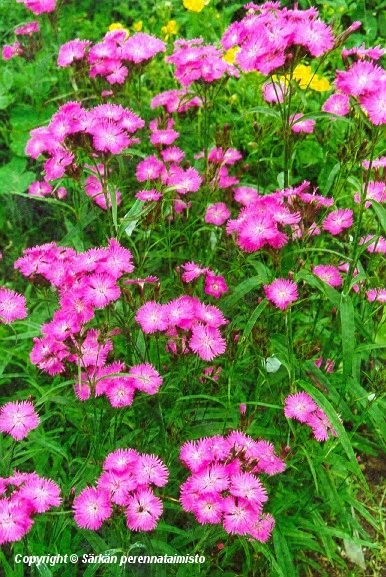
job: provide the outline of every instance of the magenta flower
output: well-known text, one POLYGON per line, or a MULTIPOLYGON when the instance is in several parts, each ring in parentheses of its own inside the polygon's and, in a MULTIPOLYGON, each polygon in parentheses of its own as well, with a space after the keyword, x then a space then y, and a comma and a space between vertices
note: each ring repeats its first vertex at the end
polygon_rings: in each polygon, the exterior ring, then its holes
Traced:
POLYGON ((211 273, 206 275, 204 285, 204 292, 209 295, 213 296, 215 298, 219 298, 229 290, 226 282, 223 276, 217 276, 211 273))
POLYGON ((335 236, 339 234, 345 230, 351 227, 353 223, 353 211, 350 209, 337 209, 329 214, 324 220, 322 224, 322 228, 327 231, 331 234, 335 236))
POLYGON ((292 132, 297 133, 313 133, 315 126, 315 120, 311 119, 304 118, 302 114, 298 113, 291 116, 290 120, 292 132))
POLYGON ((63 44, 60 48, 57 61, 57 65, 60 67, 67 67, 71 65, 74 61, 78 61, 83 59, 86 55, 86 49, 90 46, 91 42, 86 40, 86 41, 75 39, 63 44))
POLYGON ((127 527, 134 531, 152 531, 156 526, 163 511, 162 501, 154 495, 152 491, 148 489, 142 489, 135 494, 129 497, 126 508, 127 527))
POLYGON ((298 291, 296 283, 294 281, 282 278, 274 280, 271 284, 264 286, 264 291, 267 299, 275 305, 278 309, 284 310, 292 303, 298 299, 298 291))
POLYGON ((0 544, 13 542, 21 540, 29 531, 32 527, 33 521, 30 516, 28 504, 16 499, 0 499, 0 544))
POLYGON ((40 478, 42 477, 36 477, 35 479, 31 479, 29 482, 24 484, 18 492, 18 497, 26 500, 32 505, 34 513, 43 513, 47 511, 52 507, 56 507, 60 505, 61 501, 60 494, 60 490, 57 484, 50 479, 40 478))
POLYGON ((345 116, 349 113, 350 109, 350 101, 348 96, 345 94, 334 93, 324 103, 322 107, 322 111, 330 113, 339 116, 345 116))
POLYGON ((16 0, 20 3, 24 3, 25 7, 31 11, 36 15, 40 15, 44 13, 49 13, 53 12, 56 8, 56 0, 16 0))
POLYGON ((330 422, 325 413, 317 405, 312 398, 307 393, 301 392, 296 394, 288 396, 285 400, 284 415, 288 418, 294 419, 311 427, 315 439, 320 442, 328 439, 330 434, 334 436, 338 435, 332 427, 330 422))
POLYGON ((222 337, 218 328, 207 326, 201 323, 197 323, 192 329, 192 335, 189 341, 189 347, 202 359, 206 361, 211 361, 216 357, 224 353, 226 349, 226 340, 222 337))
POLYGON ((141 328, 145 333, 150 334, 158 331, 162 331, 168 329, 168 322, 165 309, 163 305, 159 304, 154 301, 149 301, 142 306, 136 313, 135 320, 140 324, 141 328))
POLYGON ((340 287, 343 281, 338 268, 334 266, 330 265, 317 265, 312 268, 313 273, 317 276, 324 282, 329 285, 333 287, 340 287))
POLYGON ((86 487, 74 500, 73 506, 75 523, 80 527, 93 530, 97 530, 103 525, 104 521, 110 518, 112 514, 112 509, 109 497, 109 493, 105 490, 92 487, 86 487))
POLYGON ((226 204, 222 202, 208 205, 205 215, 205 222, 209 224, 213 224, 219 226, 223 225, 227 221, 231 215, 231 213, 226 204))
POLYGON ((163 379, 155 368, 149 363, 142 364, 136 365, 130 368, 129 373, 131 381, 135 388, 141 391, 151 395, 157 393, 163 382, 163 379))
POLYGON ((27 317, 26 301, 24 296, 10 289, 4 288, 0 288, 0 322, 7 324, 11 323, 16 320, 21 320, 27 317))
POLYGON ((33 404, 29 401, 17 401, 15 402, 8 402, 0 408, 0 431, 10 435, 17 441, 24 439, 28 435, 30 431, 36 428, 40 422, 40 418, 36 412, 33 404))
POLYGON ((379 66, 367 61, 357 61, 347 71, 337 71, 336 76, 336 87, 345 94, 355 96, 360 96, 378 91, 381 80, 384 75, 384 71, 379 66))

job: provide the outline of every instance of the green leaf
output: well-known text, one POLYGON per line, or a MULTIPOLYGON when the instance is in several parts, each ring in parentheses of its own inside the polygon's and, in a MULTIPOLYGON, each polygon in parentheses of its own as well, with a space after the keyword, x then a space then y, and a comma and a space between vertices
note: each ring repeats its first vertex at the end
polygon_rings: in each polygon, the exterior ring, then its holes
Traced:
POLYGON ((341 297, 340 308, 341 330, 342 350, 343 370, 343 374, 346 379, 351 377, 355 379, 354 364, 355 342, 355 330, 354 309, 351 297, 342 293, 341 297))
POLYGON ((384 207, 380 204, 374 201, 372 201, 372 207, 377 216, 382 227, 384 232, 386 233, 386 211, 384 207))
POLYGON ((292 556, 290 552, 286 538, 277 526, 273 533, 273 542, 277 561, 282 571, 286 577, 297 577, 298 574, 295 568, 293 561, 292 556))
POLYGON ((233 291, 228 297, 224 299, 222 304, 224 312, 233 308, 236 303, 244 296, 249 292, 253 290, 258 288, 262 283, 262 279, 258 276, 254 276, 241 282, 233 291))
POLYGON ((240 340, 240 344, 244 343, 247 339, 251 333, 258 319, 266 308, 268 304, 267 300, 263 300, 255 309, 252 313, 246 324, 244 329, 243 334, 240 340))

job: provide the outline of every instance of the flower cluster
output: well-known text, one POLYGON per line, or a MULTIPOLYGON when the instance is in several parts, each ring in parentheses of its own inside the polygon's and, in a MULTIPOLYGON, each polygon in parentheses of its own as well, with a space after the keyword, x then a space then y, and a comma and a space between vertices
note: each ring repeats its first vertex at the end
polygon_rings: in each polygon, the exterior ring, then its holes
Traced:
POLYGON ((58 507, 61 502, 59 486, 51 480, 41 477, 36 473, 25 473, 14 471, 13 475, 7 478, 0 478, 0 544, 15 542, 21 540, 31 529, 34 522, 34 517, 38 514, 44 513, 53 507, 58 507))
POLYGON ((181 278, 184 283, 189 283, 201 277, 204 277, 204 292, 209 295, 213 296, 215 298, 219 298, 229 290, 224 277, 220 275, 216 275, 210 268, 204 267, 204 268, 193 262, 188 262, 180 266, 183 272, 181 278))
POLYGON ((102 310, 121 297, 121 288, 118 281, 123 277, 134 270, 131 253, 114 239, 110 239, 108 247, 92 249, 79 253, 72 249, 60 247, 54 243, 26 249, 24 256, 16 261, 15 266, 21 273, 36 282, 42 277, 58 290, 60 307, 54 314, 52 320, 42 325, 41 329, 43 337, 34 339, 34 345, 31 354, 31 362, 50 375, 55 375, 64 372, 67 364, 72 364, 81 369, 75 388, 76 396, 83 401, 89 399, 92 393, 96 396, 105 395, 112 406, 117 408, 131 405, 137 389, 151 395, 157 393, 164 380, 150 363, 132 366, 127 373, 125 363, 118 361, 107 364, 107 358, 113 347, 111 337, 115 331, 106 334, 94 329, 87 329, 87 323, 93 319, 97 310, 102 310))
POLYGON ((108 32, 100 42, 93 44, 89 41, 74 39, 60 46, 57 63, 61 67, 68 67, 72 65, 82 65, 88 67, 90 78, 104 77, 110 85, 123 84, 130 73, 140 66, 142 67, 150 62, 156 55, 165 51, 165 45, 163 41, 151 35, 141 32, 129 36, 126 30, 119 29, 108 32))
POLYGON ((376 48, 366 50, 357 49, 353 49, 349 51, 342 51, 342 56, 347 58, 348 54, 356 60, 343 71, 337 71, 336 76, 335 85, 337 92, 330 96, 323 106, 324 112, 332 112, 341 116, 348 115, 350 108, 350 97, 354 103, 358 104, 373 125, 382 125, 386 123, 386 76, 384 68, 375 63, 385 52, 376 48))
POLYGON ((212 305, 206 305, 196 298, 188 296, 181 296, 164 305, 153 301, 147 301, 137 312, 135 318, 144 333, 151 334, 158 332, 164 332, 169 338, 167 349, 176 354, 193 352, 205 361, 209 361, 225 352, 226 348, 226 340, 222 337, 219 327, 226 325, 228 322, 218 308, 212 305))
POLYGON ((331 436, 337 436, 336 432, 333 428, 327 416, 324 412, 307 393, 302 392, 287 396, 285 400, 284 414, 287 418, 296 420, 311 427, 315 439, 320 442, 325 441, 331 436))
POLYGON ((171 193, 173 200, 173 208, 176 213, 181 213, 191 205, 181 198, 190 193, 197 192, 202 184, 202 177, 196 169, 186 163, 184 168, 181 164, 185 157, 183 150, 174 144, 180 135, 174 128, 175 122, 167 113, 166 117, 153 119, 149 124, 150 132, 150 142, 156 149, 158 155, 149 155, 138 163, 136 170, 136 178, 139 183, 146 183, 147 188, 140 190, 135 197, 144 202, 153 202, 158 201, 166 195, 171 193))
POLYGON ((314 7, 307 10, 280 8, 279 3, 268 2, 262 5, 248 4, 249 9, 245 17, 240 21, 233 22, 224 33, 222 40, 223 47, 228 50, 234 47, 239 47, 236 58, 236 62, 244 72, 257 71, 265 75, 269 75, 273 72, 293 65, 295 56, 300 59, 305 56, 320 57, 334 47, 334 38, 332 29, 318 18, 318 10, 314 7))
POLYGON ((190 40, 180 39, 175 41, 173 54, 167 57, 167 61, 175 65, 175 76, 181 85, 186 87, 199 82, 207 84, 211 84, 225 77, 231 76, 238 77, 239 73, 236 67, 228 63, 224 58, 224 51, 212 45, 205 45, 202 37, 190 40))
POLYGON ((151 108, 153 109, 161 107, 169 114, 176 112, 182 114, 193 108, 200 108, 202 105, 202 100, 197 96, 196 96, 185 89, 173 89, 171 90, 163 91, 152 98, 151 103, 151 108))
POLYGON ((274 475, 285 471, 285 463, 276 455, 272 444, 264 440, 255 440, 239 431, 233 431, 227 437, 215 436, 185 443, 180 450, 180 459, 192 474, 181 487, 180 501, 184 510, 193 513, 200 524, 222 524, 227 534, 246 535, 263 542, 268 540, 275 523, 274 519, 270 514, 262 512, 264 505, 268 500, 267 492, 258 476, 260 474, 274 475))
MULTIPOLYGON (((68 102, 59 108, 47 126, 34 129, 26 146, 26 154, 32 158, 37 159, 42 155, 47 158, 44 163, 44 176, 45 184, 34 183, 39 195, 46 195, 51 193, 52 189, 46 188, 48 183, 66 176, 76 178, 80 176, 82 170, 81 163, 86 153, 90 159, 91 165, 86 163, 84 167, 92 173, 86 180, 86 193, 102 208, 109 206, 111 202, 112 187, 108 177, 109 173, 104 167, 106 162, 110 155, 117 155, 130 146, 139 142, 138 138, 133 138, 133 134, 144 126, 144 121, 130 110, 116 104, 103 104, 87 110, 78 102, 68 102)), ((115 190, 116 199, 119 203, 120 192, 115 190)))
POLYGON ((24 296, 8 288, 0 287, 0 323, 8 324, 13 322, 16 320, 21 320, 26 318, 27 316, 26 300, 24 296))
POLYGON ((163 510, 162 500, 154 494, 153 487, 162 487, 167 484, 169 472, 163 462, 156 455, 142 454, 131 448, 129 449, 117 449, 108 455, 103 464, 103 471, 98 479, 95 487, 86 487, 74 500, 73 507, 75 523, 80 527, 96 531, 115 513, 125 513, 127 528, 134 531, 152 531, 156 526, 163 510))
POLYGON ((30 431, 38 427, 40 419, 35 410, 33 403, 29 401, 17 401, 15 402, 9 402, 0 407, 0 432, 6 433, 12 436, 14 440, 19 441, 27 437, 30 431))
POLYGON ((39 43, 35 41, 34 35, 40 31, 40 24, 36 21, 32 21, 20 26, 15 29, 15 35, 19 38, 14 43, 10 44, 4 45, 2 49, 2 58, 6 61, 18 56, 22 56, 27 59, 31 59, 39 47, 39 43))

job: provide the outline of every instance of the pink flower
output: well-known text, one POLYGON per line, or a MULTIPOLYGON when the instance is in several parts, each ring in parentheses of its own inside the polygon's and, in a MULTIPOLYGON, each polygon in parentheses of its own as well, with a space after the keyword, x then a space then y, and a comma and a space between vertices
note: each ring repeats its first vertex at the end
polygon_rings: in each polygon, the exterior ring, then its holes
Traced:
POLYGON ((226 349, 226 342, 221 335, 220 331, 214 327, 206 326, 201 323, 197 323, 192 329, 192 334, 189 342, 189 346, 202 360, 210 361, 214 358, 224 353, 226 349))
POLYGON ((204 288, 205 293, 214 297, 219 298, 228 291, 228 287, 225 280, 223 276, 217 276, 211 273, 206 275, 205 279, 204 288))
POLYGON ((271 284, 264 286, 264 291, 267 299, 280 309, 285 310, 291 303, 295 302, 298 298, 298 291, 296 283, 294 281, 282 278, 279 278, 274 280, 271 284))
POLYGON ((51 507, 55 507, 59 506, 61 502, 60 493, 60 489, 57 484, 50 479, 38 477, 36 479, 32 479, 23 485, 18 493, 18 497, 27 500, 32 506, 34 512, 41 513, 48 511, 51 507))
POLYGON ((86 302, 97 308, 104 308, 109 304, 119 298, 121 293, 120 288, 117 286, 116 281, 113 277, 105 273, 91 275, 87 279, 84 290, 84 297, 86 302))
POLYGON ((164 164, 158 159, 154 156, 150 156, 145 159, 139 162, 136 169, 136 177, 138 182, 142 182, 159 179, 163 173, 165 169, 164 164))
POLYGON ((351 227, 353 223, 353 211, 350 209, 337 209, 329 214, 324 220, 322 224, 322 228, 327 231, 331 234, 335 236, 339 234, 345 230, 351 227))
POLYGON ((40 26, 38 22, 36 21, 32 21, 20 26, 15 29, 15 35, 31 35, 40 31, 40 26))
POLYGON ((167 182, 167 187, 173 187, 180 194, 186 194, 190 192, 197 192, 200 187, 202 182, 202 178, 196 169, 191 167, 185 170, 178 166, 173 166, 169 171, 167 182))
POLYGON ((247 500, 241 498, 237 498, 237 502, 234 498, 230 497, 224 501, 224 516, 223 525, 226 532, 231 534, 244 535, 248 534, 252 524, 256 521, 257 511, 251 506, 247 500))
POLYGON ((226 204, 222 202, 212 204, 208 206, 206 211, 205 218, 205 223, 213 224, 219 226, 223 225, 229 218, 232 215, 226 204))
POLYGON ((159 331, 165 331, 168 327, 168 322, 166 312, 164 305, 159 304, 154 301, 149 301, 142 306, 136 313, 135 319, 141 327, 144 333, 150 334, 159 331))
POLYGON ((155 368, 149 363, 145 363, 131 367, 129 371, 130 378, 131 378, 134 386, 139 390, 146 393, 151 395, 157 393, 163 382, 163 379, 155 368))
POLYGON ((53 12, 56 8, 56 0, 17 0, 17 2, 23 2, 27 9, 31 10, 35 15, 40 15, 44 13, 49 13, 53 12))
POLYGON ((73 507, 75 523, 81 528, 96 530, 100 529, 104 522, 111 517, 112 509, 108 492, 100 488, 86 487, 74 500, 73 507))
POLYGON ((166 485, 168 481, 169 471, 160 458, 154 455, 143 454, 140 455, 135 464, 134 471, 138 484, 142 486, 152 484, 158 487, 162 487, 166 485))
POLYGON ((287 88, 284 82, 275 82, 271 81, 264 83, 263 87, 263 96, 265 101, 269 103, 281 103, 284 101, 284 97, 287 91, 287 88))
POLYGON ((68 42, 64 44, 60 47, 57 62, 58 67, 68 67, 75 61, 81 60, 85 57, 87 48, 91 45, 91 41, 84 41, 77 39, 68 42))
POLYGON ((349 97, 345 94, 334 93, 324 103, 322 107, 322 111, 330 113, 339 116, 345 116, 349 113, 350 109, 350 104, 349 97))
POLYGON ((290 120, 292 132, 297 133, 313 133, 315 126, 315 120, 309 119, 304 118, 302 114, 298 113, 291 116, 290 120))
POLYGON ((270 514, 264 513, 266 514, 261 515, 257 521, 253 523, 252 528, 250 532, 252 536, 259 541, 263 543, 267 542, 271 535, 273 529, 275 525, 275 519, 270 514))
POLYGON ((93 126, 90 131, 93 136, 93 145, 97 151, 108 152, 112 154, 119 154, 130 145, 130 140, 126 132, 116 124, 108 121, 102 121, 93 126))
POLYGON ((360 102, 361 106, 367 114, 372 124, 377 125, 381 125, 386 124, 386 80, 385 75, 380 83, 379 81, 377 88, 372 93, 364 95, 360 97, 360 102))
POLYGON ((163 508, 162 501, 154 495, 152 491, 148 489, 139 490, 135 495, 129 497, 126 508, 127 527, 132 530, 137 531, 151 531, 156 527, 158 520, 162 514, 163 508))
POLYGON ((10 289, 4 288, 0 288, 0 322, 7 324, 11 323, 16 320, 21 320, 27 317, 26 301, 24 296, 10 289))
POLYGON ((371 62, 365 61, 357 61, 347 71, 337 71, 336 76, 336 87, 345 94, 355 96, 360 96, 374 92, 378 90, 381 80, 384 75, 384 71, 380 67, 375 65, 371 62))
POLYGON ((14 499, 9 500, 5 499, 0 499, 0 544, 18 541, 22 539, 27 532, 31 529, 33 522, 29 515, 29 511, 28 504, 18 500, 14 499))
POLYGON ((155 202, 161 199, 163 195, 161 195, 163 194, 155 189, 151 189, 149 190, 143 190, 136 193, 135 197, 140 200, 144 202, 155 202))
POLYGON ((296 394, 290 395, 286 397, 285 402, 284 413, 287 418, 295 419, 302 423, 306 423, 310 415, 317 409, 317 405, 307 393, 301 392, 296 394))
POLYGON ((338 268, 331 265, 317 265, 313 267, 313 273, 317 276, 324 282, 328 284, 333 287, 340 287, 343 281, 338 268))
POLYGON ((28 435, 30 431, 38 427, 40 419, 36 412, 33 404, 29 401, 18 401, 14 402, 8 402, 0 408, 0 431, 9 434, 17 441, 24 439, 28 435))
POLYGON ((329 439, 329 433, 333 436, 338 435, 332 427, 330 422, 323 410, 319 408, 312 398, 306 393, 301 392, 293 395, 289 395, 285 400, 285 404, 284 413, 287 418, 295 419, 301 423, 308 425, 313 431, 314 438, 320 442, 329 439))
POLYGON ((9 45, 4 45, 2 48, 2 57, 4 61, 7 61, 17 56, 23 55, 23 51, 19 42, 14 42, 13 44, 9 45))
POLYGON ((183 270, 183 274, 181 276, 182 281, 185 283, 189 283, 196 279, 205 274, 207 269, 203 268, 197 264, 193 262, 188 262, 181 265, 181 269, 183 270))

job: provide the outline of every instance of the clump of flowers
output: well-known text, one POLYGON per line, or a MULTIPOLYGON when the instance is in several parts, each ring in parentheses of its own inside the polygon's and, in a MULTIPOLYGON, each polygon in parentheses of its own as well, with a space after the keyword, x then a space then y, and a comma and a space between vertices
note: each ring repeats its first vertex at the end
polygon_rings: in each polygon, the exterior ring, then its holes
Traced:
POLYGON ((6 61, 18 56, 22 56, 27 60, 31 60, 40 47, 40 39, 35 36, 40 30, 40 24, 36 21, 32 21, 20 26, 15 29, 15 35, 17 36, 17 40, 11 44, 4 45, 2 49, 2 58, 6 61))
POLYGON ((357 48, 342 51, 342 55, 346 66, 346 71, 338 70, 336 73, 335 86, 338 92, 330 97, 323 107, 324 111, 336 113, 333 108, 334 105, 338 106, 338 102, 342 101, 342 106, 340 115, 346 115, 349 111, 349 104, 350 100, 361 108, 365 115, 373 125, 382 125, 386 123, 386 82, 385 69, 375 62, 381 58, 385 51, 378 47, 369 49, 357 48))
POLYGON ((333 428, 327 416, 324 412, 307 393, 302 392, 287 396, 285 400, 284 413, 287 418, 296 420, 311 427, 314 438, 320 442, 325 441, 331 436, 337 436, 336 432, 333 428))
POLYGON ((131 36, 123 29, 117 29, 108 32, 100 42, 93 44, 89 41, 74 39, 60 46, 57 63, 61 67, 68 67, 72 65, 82 69, 87 67, 90 78, 102 77, 111 85, 121 85, 137 70, 142 70, 156 55, 165 51, 165 42, 147 33, 139 32, 131 36))
POLYGON ((38 427, 40 420, 39 416, 35 410, 33 403, 29 401, 17 401, 13 402, 9 402, 0 407, 0 432, 6 433, 13 437, 14 440, 19 441, 27 437, 30 431, 38 427))
POLYGON ((244 72, 257 71, 267 76, 275 71, 288 69, 306 56, 319 57, 333 48, 335 39, 331 27, 325 24, 318 16, 318 10, 314 7, 306 10, 281 8, 279 4, 268 2, 261 5, 251 4, 247 5, 248 11, 245 17, 240 21, 233 22, 224 33, 222 40, 222 46, 227 50, 234 47, 239 47, 236 58, 236 62, 244 72), (295 55, 299 60, 294 62, 295 55))
POLYGON ((224 277, 220 275, 216 275, 209 267, 202 267, 193 262, 188 262, 181 265, 182 273, 181 278, 184 283, 190 283, 204 276, 204 292, 209 295, 213 296, 215 298, 219 298, 229 290, 224 277))
MULTIPOLYGON (((87 169, 91 169, 91 175, 86 180, 86 193, 100 206, 104 208, 110 205, 113 192, 107 167, 108 159, 112 156, 117 155, 140 141, 132 136, 144 126, 144 121, 130 110, 115 104, 103 104, 87 110, 78 102, 68 102, 59 108, 52 118, 48 126, 37 128, 31 131, 31 136, 26 146, 26 155, 37 160, 41 155, 46 158, 43 166, 45 183, 65 177, 79 179, 82 173, 82 165, 87 169), (90 160, 89 164, 84 163, 85 154, 90 160)), ((120 199, 120 192, 113 190, 118 204, 120 199)))
POLYGON ((148 301, 138 309, 135 318, 144 333, 151 334, 162 331, 169 338, 167 346, 168 350, 176 354, 184 354, 193 352, 203 360, 210 361, 226 351, 226 342, 220 331, 220 327, 228 323, 220 310, 216 306, 203 304, 197 297, 182 296, 165 304, 161 304, 154 301, 148 301))
POLYGON ((134 270, 131 252, 119 244, 115 239, 110 239, 108 247, 95 248, 79 253, 72 249, 58 246, 55 242, 24 250, 24 256, 16 261, 15 266, 22 274, 35 282, 47 281, 58 291, 60 307, 54 314, 52 320, 42 325, 42 337, 34 339, 34 345, 30 356, 32 363, 51 376, 62 373, 71 365, 81 369, 79 378, 75 386, 75 392, 80 400, 87 400, 92 393, 96 396, 105 395, 113 407, 131 406, 136 390, 155 395, 162 383, 163 379, 152 365, 148 363, 133 366, 127 373, 125 364, 119 361, 108 363, 107 358, 113 347, 111 339, 114 331, 103 335, 99 330, 88 328, 88 323, 94 318, 96 311, 106 308, 121 297, 123 287, 119 283, 126 283, 125 276, 134 270))
POLYGON ((52 508, 59 506, 61 502, 60 493, 60 488, 52 480, 41 477, 35 472, 29 473, 25 473, 14 471, 13 475, 7 478, 0 478, 0 544, 16 542, 21 540, 31 529, 33 525, 35 516, 46 512, 52 508))
POLYGON ((110 453, 104 461, 102 473, 97 480, 95 487, 86 487, 74 500, 73 507, 75 523, 80 527, 96 531, 100 529, 105 521, 114 515, 125 514, 127 528, 133 531, 152 531, 156 527, 163 510, 162 500, 154 494, 154 488, 164 487, 167 483, 169 472, 163 461, 156 456, 138 452, 134 449, 118 449, 110 453))
POLYGON ((181 114, 186 112, 190 109, 198 108, 202 106, 202 100, 197 96, 185 89, 173 89, 171 90, 163 91, 152 98, 151 103, 151 108, 153 109, 161 107, 169 114, 176 112, 181 114))
POLYGON ((260 474, 274 475, 285 471, 285 464, 276 454, 272 444, 264 440, 255 440, 239 431, 234 431, 225 437, 220 435, 187 442, 181 447, 180 458, 191 474, 181 487, 180 501, 184 510, 193 513, 199 524, 221 524, 227 533, 248 536, 265 543, 270 537, 275 521, 271 514, 263 512, 264 507, 268 500, 267 492, 259 477, 260 474))
POLYGON ((224 60, 224 51, 212 45, 205 45, 202 37, 190 40, 180 39, 175 41, 173 54, 167 57, 167 61, 175 65, 175 74, 176 78, 182 86, 188 87, 195 83, 211 84, 229 76, 238 77, 239 73, 236 67, 224 60))

